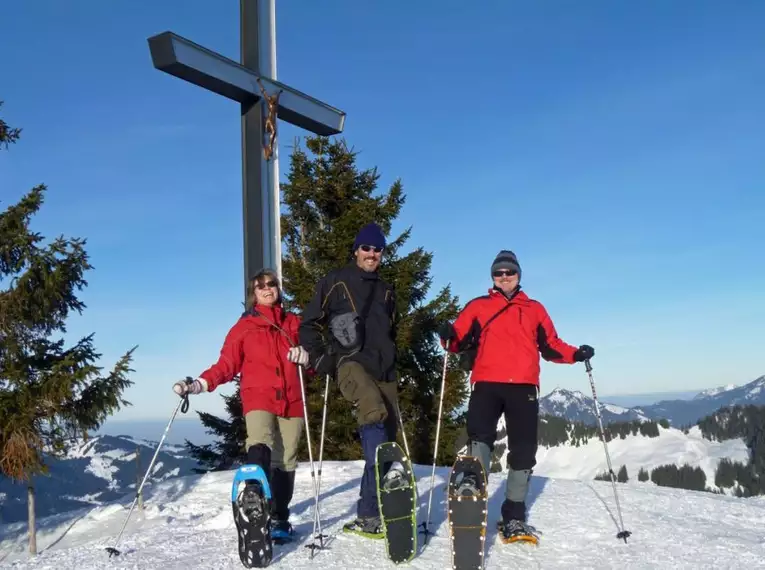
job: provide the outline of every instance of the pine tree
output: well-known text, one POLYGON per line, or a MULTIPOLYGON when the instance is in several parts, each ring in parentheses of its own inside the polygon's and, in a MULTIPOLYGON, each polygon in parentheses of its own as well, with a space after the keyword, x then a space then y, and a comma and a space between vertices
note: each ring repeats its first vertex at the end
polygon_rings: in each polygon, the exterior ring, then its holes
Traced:
POLYGON ((215 443, 198 446, 187 440, 186 447, 192 457, 196 459, 202 467, 193 469, 197 472, 201 472, 225 470, 244 463, 246 458, 245 442, 246 438, 246 429, 240 396, 239 379, 234 380, 237 384, 235 392, 231 395, 221 395, 225 403, 225 407, 230 419, 226 420, 206 412, 197 412, 203 425, 207 428, 207 433, 216 436, 217 440, 215 443))
MULTIPOLYGON (((398 318, 398 343, 399 405, 413 462, 427 464, 432 462, 443 365, 443 352, 439 347, 436 332, 439 325, 456 317, 459 305, 447 285, 428 301, 432 280, 430 272, 433 255, 418 247, 404 254, 403 249, 411 234, 411 227, 391 239, 391 228, 405 201, 402 183, 396 180, 384 194, 376 194, 379 178, 376 168, 360 170, 356 164, 357 154, 342 140, 333 140, 323 137, 306 137, 304 149, 297 143, 291 156, 287 182, 281 185, 285 210, 280 221, 284 245, 282 266, 285 307, 299 314, 313 296, 315 283, 331 270, 350 262, 352 245, 358 230, 367 222, 377 222, 389 238, 380 271, 381 277, 395 286, 398 318)), ((333 380, 330 385, 323 458, 337 460, 359 459, 362 455, 351 405, 343 399, 333 380)), ((467 399, 466 376, 452 365, 457 361, 450 358, 444 400, 438 459, 439 465, 450 464, 455 457, 455 440, 465 415, 455 413, 467 399)), ((228 422, 210 416, 202 417, 203 423, 228 443, 199 447, 188 444, 190 452, 211 467, 231 464, 221 455, 237 452, 241 461, 244 453, 244 436, 241 409, 230 406, 228 422)), ((318 448, 326 379, 306 377, 307 404, 314 445, 318 448)), ((307 459, 306 443, 303 438, 300 459, 307 459)))
MULTIPOLYGON (((66 319, 74 311, 81 313, 85 306, 75 293, 88 285, 83 275, 91 268, 83 239, 59 237, 45 245, 43 235, 30 230, 31 220, 43 204, 46 185, 38 185, 0 215, 0 282, 6 287, 0 290, 0 472, 14 481, 27 484, 29 505, 29 550, 36 555, 36 536, 34 516, 34 476, 47 472, 46 457, 62 456, 76 437, 88 438, 88 431, 98 429, 108 416, 128 404, 122 397, 123 391, 133 383, 128 378, 134 348, 120 358, 111 372, 104 377, 96 363, 101 355, 95 351, 92 333, 68 347, 62 336, 66 334, 66 319)), ((6 149, 19 140, 21 132, 0 120, 0 148, 6 149)))
POLYGON ((626 466, 627 465, 622 465, 617 474, 617 481, 621 483, 625 483, 628 482, 629 478, 628 473, 626 466))

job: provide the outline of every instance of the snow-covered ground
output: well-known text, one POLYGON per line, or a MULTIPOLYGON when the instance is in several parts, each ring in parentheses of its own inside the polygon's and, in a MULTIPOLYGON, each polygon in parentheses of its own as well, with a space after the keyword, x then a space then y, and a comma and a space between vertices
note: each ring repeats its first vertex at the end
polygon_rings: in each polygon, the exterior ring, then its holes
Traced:
MULTIPOLYGON (((544 533, 539 547, 499 544, 494 525, 504 493, 504 474, 490 477, 490 521, 486 549, 486 568, 614 568, 619 569, 646 568, 765 568, 765 498, 743 499, 706 493, 656 487, 650 483, 631 483, 617 485, 626 528, 633 533, 627 544, 616 539, 618 519, 610 482, 552 479, 539 476, 532 477, 530 522, 544 533)), ((38 538, 39 556, 27 560, 25 524, 4 525, 0 530, 0 567, 17 569, 76 570, 96 569, 171 570, 242 568, 236 550, 236 537, 231 515, 230 488, 233 471, 203 475, 182 477, 158 483, 147 492, 145 512, 135 511, 119 545, 122 555, 110 559, 104 548, 113 545, 133 498, 127 495, 121 502, 40 520, 38 538)), ((312 561, 305 546, 311 533, 313 496, 308 466, 301 465, 297 475, 292 520, 302 538, 292 545, 277 547, 273 568, 352 569, 396 567, 386 559, 384 543, 341 533, 342 524, 354 516, 362 462, 325 462, 322 480, 322 523, 329 536, 325 550, 317 553, 312 561)), ((416 569, 451 568, 450 546, 445 519, 445 480, 449 469, 437 468, 430 528, 436 533, 425 546, 421 538, 418 554, 406 567, 416 569)), ((420 500, 419 522, 426 517, 431 468, 419 465, 416 470, 420 500)))
MULTIPOLYGON (((689 465, 700 468, 706 473, 708 487, 714 487, 715 474, 719 461, 723 458, 748 463, 749 452, 743 440, 739 438, 718 442, 703 438, 699 427, 695 426, 686 434, 680 429, 659 427, 659 437, 650 437, 639 435, 629 435, 624 439, 616 438, 608 442, 608 449, 614 471, 626 464, 630 479, 637 479, 640 467, 648 471, 665 464, 689 465)), ((602 441, 598 438, 594 438, 578 447, 569 445, 539 448, 536 458, 538 463, 534 472, 548 477, 588 480, 607 470, 607 463, 602 441)), ((505 458, 502 467, 506 466, 505 458)))

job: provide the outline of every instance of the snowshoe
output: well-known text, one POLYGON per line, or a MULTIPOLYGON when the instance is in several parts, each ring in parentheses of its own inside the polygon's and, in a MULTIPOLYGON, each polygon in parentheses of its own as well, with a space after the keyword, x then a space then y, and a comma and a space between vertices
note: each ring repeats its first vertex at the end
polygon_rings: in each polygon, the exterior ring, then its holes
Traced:
POLYGON ((385 442, 378 446, 375 453, 376 467, 375 477, 377 486, 378 504, 388 556, 391 561, 398 564, 410 561, 416 555, 417 543, 416 509, 417 505, 416 483, 410 461, 399 445, 394 442, 385 442))
POLYGON ((488 507, 487 482, 483 468, 478 458, 470 456, 459 456, 454 463, 449 478, 447 501, 447 509, 453 568, 458 569, 468 568, 479 569, 484 568, 485 543, 488 507))
POLYGON ((236 472, 232 486, 232 509, 238 537, 238 550, 241 563, 247 568, 261 568, 269 565, 273 556, 272 542, 270 531, 270 488, 264 471, 260 466, 252 465, 246 465, 239 468, 236 472), (241 482, 245 483, 241 491, 239 487, 241 482))

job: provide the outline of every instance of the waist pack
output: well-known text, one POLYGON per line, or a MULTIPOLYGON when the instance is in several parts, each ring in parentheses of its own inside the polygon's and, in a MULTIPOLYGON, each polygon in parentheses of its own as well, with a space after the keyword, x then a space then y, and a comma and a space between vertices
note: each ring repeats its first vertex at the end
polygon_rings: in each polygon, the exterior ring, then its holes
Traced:
MULTIPOLYGON (((379 281, 375 281, 372 290, 368 296, 360 313, 353 311, 342 313, 331 318, 329 322, 329 329, 333 338, 345 352, 356 352, 362 350, 365 342, 365 323, 367 318, 378 287, 379 281)), ((346 288, 347 293, 350 298, 350 293, 346 288)))

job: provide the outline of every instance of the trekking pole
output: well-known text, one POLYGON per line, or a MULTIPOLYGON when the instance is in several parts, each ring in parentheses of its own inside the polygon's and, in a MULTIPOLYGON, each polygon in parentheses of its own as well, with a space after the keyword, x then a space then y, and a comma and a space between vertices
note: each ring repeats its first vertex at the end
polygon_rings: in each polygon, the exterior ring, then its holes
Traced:
MULTIPOLYGON (((323 459, 323 452, 325 432, 330 376, 328 373, 325 377, 325 387, 320 440, 318 475, 316 486, 316 491, 317 499, 315 507, 314 518, 313 534, 314 542, 317 537, 321 546, 317 547, 321 549, 324 547, 323 540, 327 536, 323 534, 321 526, 320 507, 320 494, 323 459)), ((314 548, 312 548, 311 555, 313 557, 314 548)))
POLYGON ((444 357, 441 388, 437 427, 435 443, 431 479, 431 485, 429 495, 427 516, 423 524, 422 522, 423 530, 419 532, 425 535, 425 544, 427 544, 427 539, 430 533, 428 526, 431 510, 433 492, 434 488, 435 472, 437 457, 440 432, 441 420, 442 411, 448 360, 448 352, 445 352, 444 357))
POLYGON ((605 436, 604 430, 600 413, 592 371, 592 367, 589 358, 585 362, 586 370, 588 374, 593 396, 594 405, 600 433, 604 448, 609 472, 613 488, 614 495, 621 528, 615 538, 622 539, 627 543, 627 538, 631 535, 630 531, 625 530, 620 507, 616 486, 615 475, 613 470, 605 436))
POLYGON ((401 414, 400 409, 398 402, 398 399, 396 399, 396 412, 398 416, 405 450, 407 457, 411 461, 411 457, 408 445, 405 428, 401 414))
POLYGON ((419 504, 419 491, 417 485, 417 479, 414 472, 414 464, 411 457, 409 450, 405 429, 398 402, 398 398, 396 401, 396 412, 399 418, 399 421, 406 454, 412 469, 412 475, 415 481, 415 491, 417 499, 417 503, 419 504))
MULTIPOLYGON (((119 534, 116 539, 113 547, 106 547, 106 551, 109 552, 109 559, 112 555, 119 556, 120 552, 116 547, 126 527, 132 513, 141 493, 142 489, 150 474, 153 466, 156 460, 161 447, 179 410, 185 414, 189 409, 188 391, 180 399, 166 427, 142 481, 137 489, 136 494, 126 519, 119 534)), ((185 381, 188 386, 193 382, 189 376, 185 381)))
MULTIPOLYGON (((307 402, 304 382, 303 367, 298 365, 299 378, 304 411, 304 419, 306 435, 306 441, 309 457, 310 472, 314 490, 315 510, 318 510, 318 497, 312 450, 310 435, 309 418, 307 408, 307 402)), ((311 556, 313 556, 313 552, 316 547, 314 543, 309 544, 311 545, 306 545, 307 548, 311 548, 311 556)))

